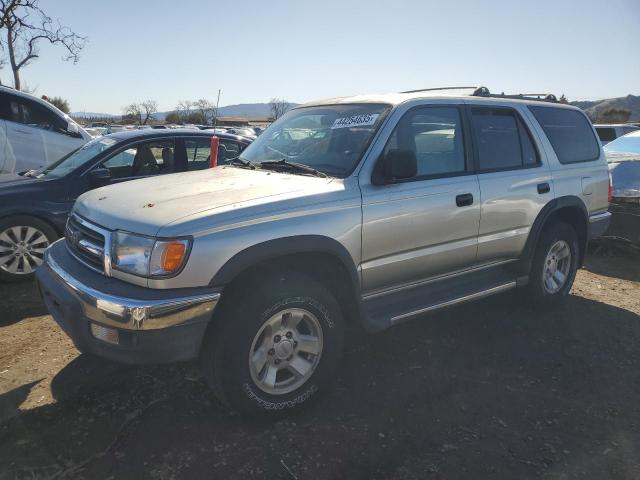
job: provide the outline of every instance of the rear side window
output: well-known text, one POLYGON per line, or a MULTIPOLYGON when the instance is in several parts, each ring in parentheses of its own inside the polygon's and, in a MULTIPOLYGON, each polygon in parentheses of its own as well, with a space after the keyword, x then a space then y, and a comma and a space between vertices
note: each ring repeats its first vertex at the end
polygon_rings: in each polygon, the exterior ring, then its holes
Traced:
POLYGON ((610 127, 596 127, 596 131, 601 141, 605 142, 609 142, 615 140, 616 138, 616 132, 614 128, 610 127))
POLYGON ((541 126, 550 142, 560 162, 565 164, 597 160, 600 154, 600 147, 589 122, 584 114, 577 110, 542 106, 529 106, 529 108, 541 126))
POLYGON ((493 171, 532 167, 539 164, 538 154, 528 131, 516 112, 507 108, 472 108, 472 121, 477 147, 478 167, 480 171, 493 171))

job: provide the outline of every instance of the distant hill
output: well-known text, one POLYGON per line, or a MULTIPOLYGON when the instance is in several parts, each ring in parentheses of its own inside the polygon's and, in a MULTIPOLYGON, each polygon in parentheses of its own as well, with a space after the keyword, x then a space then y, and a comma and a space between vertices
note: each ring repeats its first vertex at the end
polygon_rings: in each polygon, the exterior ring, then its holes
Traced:
POLYGON ((630 121, 640 121, 640 96, 628 95, 625 97, 612 98, 594 101, 583 101, 569 102, 572 104, 584 110, 591 119, 598 117, 601 113, 612 108, 619 109, 629 110, 631 113, 630 121))
MULTIPOLYGON (((219 115, 222 117, 248 117, 252 118, 259 117, 269 117, 271 114, 270 104, 266 103, 247 103, 245 104, 237 104, 225 106, 219 108, 219 115)), ((120 117, 120 115, 116 115, 104 113, 92 112, 74 112, 69 115, 75 118, 107 118, 120 117)), ((158 121, 164 121, 166 117, 172 111, 166 111, 164 112, 157 112, 153 117, 158 121)))

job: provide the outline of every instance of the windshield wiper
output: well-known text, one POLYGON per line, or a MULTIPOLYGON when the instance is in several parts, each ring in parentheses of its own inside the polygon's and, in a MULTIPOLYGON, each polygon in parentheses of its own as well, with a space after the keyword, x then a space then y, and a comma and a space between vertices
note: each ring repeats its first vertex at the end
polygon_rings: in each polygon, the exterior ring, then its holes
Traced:
POLYGON ((250 162, 251 161, 245 160, 239 157, 231 158, 228 162, 228 164, 232 164, 247 168, 253 169, 257 168, 250 162))
POLYGON ((309 166, 301 163, 291 162, 284 158, 280 159, 282 160, 264 161, 259 163, 259 167, 268 169, 270 168, 294 170, 300 172, 311 174, 315 176, 322 177, 326 178, 328 175, 309 166))

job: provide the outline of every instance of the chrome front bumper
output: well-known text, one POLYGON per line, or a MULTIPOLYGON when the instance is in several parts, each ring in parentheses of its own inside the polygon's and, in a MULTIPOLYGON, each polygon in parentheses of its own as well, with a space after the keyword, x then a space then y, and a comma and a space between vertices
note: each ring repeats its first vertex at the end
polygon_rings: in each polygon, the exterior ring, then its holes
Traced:
POLYGON ((79 299, 86 317, 98 323, 122 329, 130 329, 134 330, 167 328, 181 324, 203 315, 212 314, 220 297, 220 292, 165 299, 149 299, 145 300, 122 297, 99 291, 83 283, 66 272, 48 252, 45 256, 45 263, 79 299))
POLYGON ((220 290, 202 289, 179 289, 163 290, 151 289, 128 284, 120 280, 106 277, 82 265, 67 250, 63 242, 58 241, 47 250, 44 263, 36 272, 38 286, 46 306, 56 321, 71 338, 79 349, 129 363, 157 363, 191 359, 197 356, 207 327, 221 295, 220 290), (116 329, 119 334, 119 344, 109 344, 95 337, 92 332, 95 326, 116 329))

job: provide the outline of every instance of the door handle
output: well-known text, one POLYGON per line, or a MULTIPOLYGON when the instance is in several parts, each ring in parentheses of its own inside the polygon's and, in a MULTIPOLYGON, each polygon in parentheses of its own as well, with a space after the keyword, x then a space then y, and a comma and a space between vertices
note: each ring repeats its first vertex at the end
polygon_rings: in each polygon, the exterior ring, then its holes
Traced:
POLYGON ((549 183, 545 182, 537 185, 537 190, 539 194, 543 194, 551 192, 550 191, 550 187, 549 183))
POLYGON ((465 194, 461 194, 456 196, 456 205, 459 207, 468 206, 473 204, 474 198, 473 200, 473 196, 470 192, 465 194))

